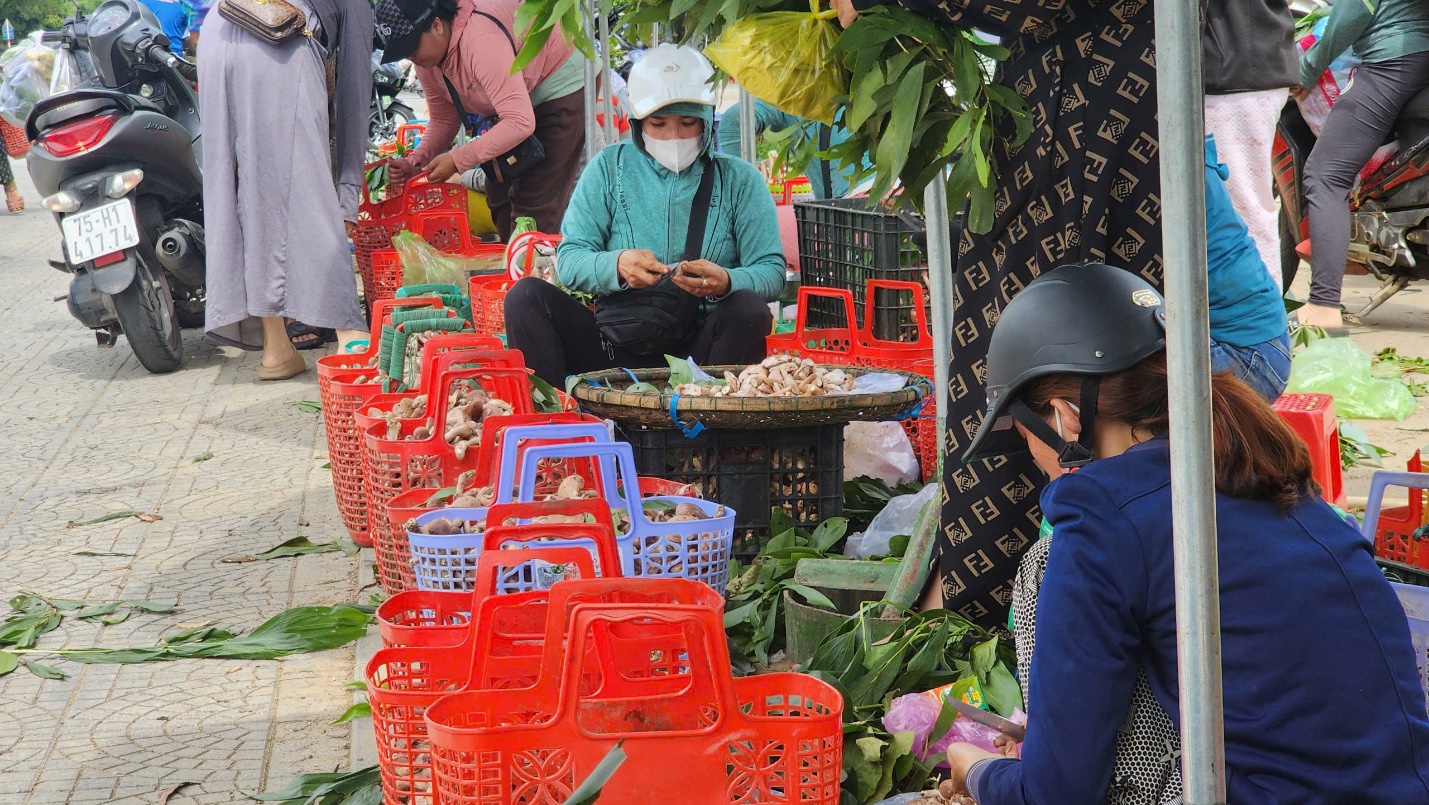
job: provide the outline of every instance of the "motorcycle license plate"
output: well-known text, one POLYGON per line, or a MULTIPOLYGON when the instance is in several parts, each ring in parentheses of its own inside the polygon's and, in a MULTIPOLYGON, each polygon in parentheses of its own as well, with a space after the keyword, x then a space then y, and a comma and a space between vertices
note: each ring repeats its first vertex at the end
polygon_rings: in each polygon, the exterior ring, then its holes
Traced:
POLYGON ((139 237, 132 202, 126 197, 110 204, 65 217, 61 223, 65 241, 71 264, 78 264, 90 261, 138 245, 139 237))

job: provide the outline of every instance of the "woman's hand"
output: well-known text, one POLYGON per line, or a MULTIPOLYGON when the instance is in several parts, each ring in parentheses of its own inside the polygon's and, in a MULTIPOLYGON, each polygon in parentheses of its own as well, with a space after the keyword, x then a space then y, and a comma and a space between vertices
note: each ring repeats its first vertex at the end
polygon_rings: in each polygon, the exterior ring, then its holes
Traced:
POLYGON ((451 153, 447 152, 438 156, 427 166, 428 174, 427 180, 432 183, 445 183, 457 176, 458 171, 451 153))
POLYGON ((679 263, 674 279, 675 284, 692 295, 719 298, 727 294, 730 289, 729 271, 707 260, 696 260, 679 263))
POLYGON ((1020 743, 1005 735, 998 735, 994 740, 994 744, 999 754, 1006 758, 1013 759, 1020 759, 1020 743))
POLYGON ((970 794, 967 788, 967 776, 973 765, 982 760, 989 759, 1001 759, 1002 755, 995 754, 968 743, 955 743, 947 748, 947 755, 951 768, 950 779, 953 783, 956 793, 965 794, 970 794))
POLYGON ((657 283, 670 269, 655 258, 653 251, 629 249, 621 252, 618 258, 617 271, 620 278, 632 289, 640 289, 649 287, 657 283))
POLYGON ((842 27, 847 28, 857 20, 859 13, 853 4, 853 0, 832 0, 831 4, 833 9, 837 12, 839 22, 842 27))

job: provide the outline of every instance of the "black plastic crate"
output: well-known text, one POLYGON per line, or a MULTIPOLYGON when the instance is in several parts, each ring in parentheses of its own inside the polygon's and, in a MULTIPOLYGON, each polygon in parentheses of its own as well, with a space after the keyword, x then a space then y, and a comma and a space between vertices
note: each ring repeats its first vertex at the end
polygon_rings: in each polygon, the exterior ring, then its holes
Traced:
POLYGON ((708 429, 692 439, 675 430, 646 429, 636 426, 622 426, 623 437, 633 446, 638 473, 694 485, 705 498, 732 507, 736 512, 734 557, 746 560, 756 555, 768 539, 771 509, 779 506, 802 528, 811 529, 823 520, 843 515, 843 424, 796 428, 748 430, 738 429, 708 429))
POLYGON ((1429 570, 1416 567, 1402 563, 1384 559, 1375 559, 1386 577, 1391 581, 1412 586, 1429 587, 1429 570))
MULTIPOLYGON (((794 204, 798 233, 800 282, 804 285, 847 289, 853 294, 856 304, 856 323, 862 327, 867 281, 877 279, 927 283, 926 235, 922 220, 907 211, 885 209, 865 197, 801 202, 794 204)), ((874 335, 883 340, 915 340, 917 335, 910 294, 882 291, 874 301, 874 335)), ((810 304, 809 325, 816 328, 844 326, 842 306, 832 299, 813 298, 810 304)), ((925 307, 929 298, 925 292, 925 307)))

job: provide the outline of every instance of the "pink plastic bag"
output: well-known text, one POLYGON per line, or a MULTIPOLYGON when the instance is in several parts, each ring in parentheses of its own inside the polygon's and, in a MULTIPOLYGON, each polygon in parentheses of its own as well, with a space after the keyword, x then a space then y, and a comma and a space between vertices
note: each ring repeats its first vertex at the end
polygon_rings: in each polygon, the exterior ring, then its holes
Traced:
MULTIPOLYGON (((929 743, 941 710, 939 703, 923 693, 906 694, 893 700, 882 720, 882 726, 892 734, 911 730, 914 734, 914 750, 923 762, 936 755, 941 757, 937 765, 947 766, 946 758, 942 757, 952 743, 970 743, 987 751, 1000 753, 994 742, 1001 733, 960 716, 956 718, 946 734, 929 743)), ((1025 715, 1018 709, 1010 720, 1025 724, 1025 715)))

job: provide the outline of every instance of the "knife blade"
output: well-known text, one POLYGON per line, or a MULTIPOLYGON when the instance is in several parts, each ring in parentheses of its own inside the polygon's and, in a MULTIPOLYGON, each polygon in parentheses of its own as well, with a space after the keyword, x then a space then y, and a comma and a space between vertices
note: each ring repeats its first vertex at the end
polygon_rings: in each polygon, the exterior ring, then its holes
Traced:
POLYGON ((1002 717, 992 712, 986 711, 952 696, 945 696, 943 700, 960 714, 977 723, 995 730, 1018 742, 1025 740, 1026 731, 1025 727, 1002 717))

